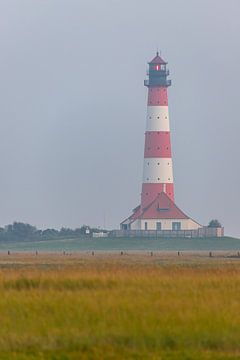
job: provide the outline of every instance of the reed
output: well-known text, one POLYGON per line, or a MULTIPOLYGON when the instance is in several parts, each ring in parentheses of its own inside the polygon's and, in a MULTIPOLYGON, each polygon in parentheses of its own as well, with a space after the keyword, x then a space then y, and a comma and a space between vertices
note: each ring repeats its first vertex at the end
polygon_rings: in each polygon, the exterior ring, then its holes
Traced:
POLYGON ((136 261, 130 257, 126 259, 96 258, 47 258, 40 255, 37 260, 28 259, 0 262, 0 359, 152 359, 240 359, 240 318, 239 314, 240 284, 240 263, 236 261, 231 263, 206 262, 202 263, 195 261, 188 263, 155 261, 151 256, 151 261, 136 261))

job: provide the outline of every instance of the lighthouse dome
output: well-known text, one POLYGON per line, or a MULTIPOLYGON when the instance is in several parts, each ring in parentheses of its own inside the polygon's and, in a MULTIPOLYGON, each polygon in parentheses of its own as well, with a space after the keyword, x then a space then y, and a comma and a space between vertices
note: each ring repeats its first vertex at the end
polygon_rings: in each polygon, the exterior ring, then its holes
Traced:
POLYGON ((157 52, 156 55, 152 60, 152 61, 149 62, 149 64, 161 64, 165 65, 168 63, 166 62, 159 56, 159 52, 157 52))

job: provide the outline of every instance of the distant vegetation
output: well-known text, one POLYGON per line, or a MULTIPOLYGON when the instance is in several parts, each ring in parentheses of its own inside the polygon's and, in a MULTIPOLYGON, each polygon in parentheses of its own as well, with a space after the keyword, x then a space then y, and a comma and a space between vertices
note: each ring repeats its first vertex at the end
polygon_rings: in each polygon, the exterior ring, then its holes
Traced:
POLYGON ((34 226, 20 222, 15 222, 12 224, 8 225, 3 228, 0 228, 0 241, 17 240, 39 240, 67 238, 76 238, 86 236, 91 236, 93 232, 104 232, 104 230, 97 228, 92 228, 88 226, 84 225, 79 228, 74 229, 66 228, 61 228, 61 230, 52 229, 52 228, 41 230, 38 229, 34 226))
POLYGON ((214 219, 210 221, 208 225, 208 227, 217 228, 218 227, 222 227, 221 223, 216 219, 214 219))
MULTIPOLYGON (((0 227, 0 241, 17 241, 38 240, 65 239, 85 237, 91 237, 93 233, 106 232, 108 231, 99 228, 91 227, 86 225, 82 225, 81 227, 73 229, 63 227, 59 230, 53 228, 49 228, 44 230, 38 229, 36 227, 26 223, 18 222, 13 223, 4 227, 0 227)), ((221 227, 221 223, 216 219, 214 219, 209 222, 208 227, 221 227)))

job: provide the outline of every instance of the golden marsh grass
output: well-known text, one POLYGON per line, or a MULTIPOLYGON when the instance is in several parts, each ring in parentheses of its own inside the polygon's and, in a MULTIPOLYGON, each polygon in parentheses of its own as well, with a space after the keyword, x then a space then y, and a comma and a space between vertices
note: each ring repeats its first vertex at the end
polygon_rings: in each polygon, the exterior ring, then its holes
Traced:
POLYGON ((217 259, 152 257, 139 255, 121 256, 100 255, 96 256, 76 254, 71 256, 41 254, 37 256, 30 255, 0 255, 0 359, 53 359, 57 360, 74 359, 240 359, 240 259, 217 259))

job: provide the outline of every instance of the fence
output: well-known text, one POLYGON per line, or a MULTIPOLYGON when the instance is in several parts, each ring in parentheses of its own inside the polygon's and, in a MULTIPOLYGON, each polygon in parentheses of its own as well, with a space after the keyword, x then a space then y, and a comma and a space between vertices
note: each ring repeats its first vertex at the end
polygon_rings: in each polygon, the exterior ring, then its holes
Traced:
POLYGON ((209 227, 204 227, 194 230, 138 230, 114 230, 109 233, 109 237, 147 237, 156 238, 160 237, 169 238, 176 238, 180 237, 185 238, 197 238, 216 237, 220 237, 224 236, 224 228, 222 227, 215 228, 209 227))

